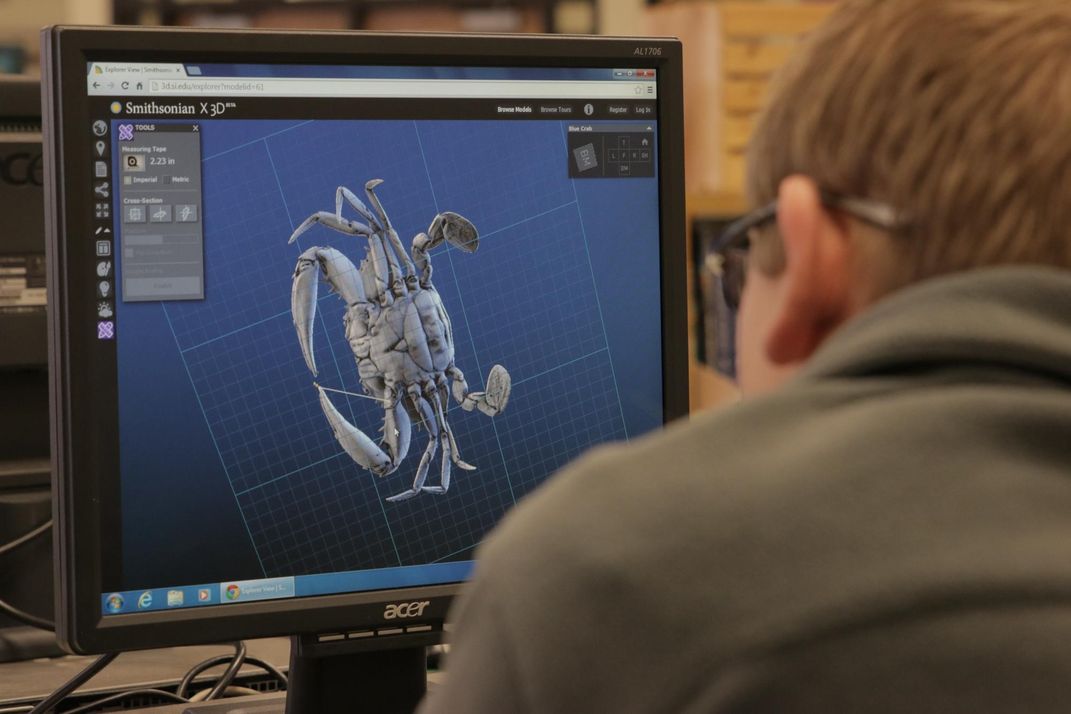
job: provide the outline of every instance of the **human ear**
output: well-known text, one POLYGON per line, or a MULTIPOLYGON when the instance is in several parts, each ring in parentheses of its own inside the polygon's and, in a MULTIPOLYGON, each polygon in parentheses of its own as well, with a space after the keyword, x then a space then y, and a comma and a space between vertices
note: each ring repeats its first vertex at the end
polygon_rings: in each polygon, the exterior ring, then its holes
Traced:
POLYGON ((853 313, 853 284, 850 235, 846 223, 830 212, 823 205, 819 188, 811 178, 799 174, 784 178, 779 187, 778 204, 778 226, 786 257, 781 297, 765 346, 767 358, 774 364, 784 365, 806 361, 833 331, 853 313))

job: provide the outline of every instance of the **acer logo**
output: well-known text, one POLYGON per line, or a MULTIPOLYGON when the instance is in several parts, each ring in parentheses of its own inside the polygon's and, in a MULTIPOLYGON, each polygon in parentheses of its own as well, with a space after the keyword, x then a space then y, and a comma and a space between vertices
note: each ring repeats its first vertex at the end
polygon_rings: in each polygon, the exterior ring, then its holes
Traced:
POLYGON ((426 606, 430 604, 430 601, 415 601, 407 603, 388 604, 384 612, 384 619, 390 620, 400 618, 409 618, 418 617, 422 615, 426 606))
POLYGON ((0 157, 0 182, 16 186, 22 186, 30 184, 39 186, 43 185, 42 166, 42 158, 40 154, 33 155, 29 153, 22 152, 0 157))

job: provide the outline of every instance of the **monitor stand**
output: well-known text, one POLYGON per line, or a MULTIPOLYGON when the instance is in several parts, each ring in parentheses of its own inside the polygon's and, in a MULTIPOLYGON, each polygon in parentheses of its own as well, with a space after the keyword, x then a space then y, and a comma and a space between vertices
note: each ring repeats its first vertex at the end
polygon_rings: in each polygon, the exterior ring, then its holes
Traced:
POLYGON ((372 714, 412 714, 427 692, 427 650, 422 637, 414 642, 399 642, 391 649, 370 648, 367 641, 320 642, 315 636, 296 636, 292 639, 286 714, 320 714, 368 712, 372 714))
POLYGON ((314 636, 293 636, 291 646, 288 692, 284 703, 282 697, 248 698, 242 697, 193 705, 180 705, 174 710, 192 714, 361 714, 412 714, 427 692, 427 645, 435 643, 422 637, 399 637, 397 643, 376 637, 372 641, 348 640, 325 642, 314 636))

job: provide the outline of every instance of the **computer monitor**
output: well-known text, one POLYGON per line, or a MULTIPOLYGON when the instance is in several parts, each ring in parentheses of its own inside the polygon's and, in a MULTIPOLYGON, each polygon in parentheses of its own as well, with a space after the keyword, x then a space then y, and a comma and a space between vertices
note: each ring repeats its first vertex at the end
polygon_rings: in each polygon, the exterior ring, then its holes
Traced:
MULTIPOLYGON (((644 434, 687 412, 681 57, 677 40, 533 36, 471 36, 57 28, 43 34, 50 253, 53 450, 58 506, 59 636, 75 652, 94 652, 294 634, 297 674, 320 656, 367 651, 329 660, 351 698, 357 670, 411 673, 401 684, 379 674, 361 690, 420 690, 424 658, 404 658, 441 637, 448 604, 472 570, 474 550, 507 510, 589 446, 644 434)), ((313 693, 296 678, 293 702, 313 693)))

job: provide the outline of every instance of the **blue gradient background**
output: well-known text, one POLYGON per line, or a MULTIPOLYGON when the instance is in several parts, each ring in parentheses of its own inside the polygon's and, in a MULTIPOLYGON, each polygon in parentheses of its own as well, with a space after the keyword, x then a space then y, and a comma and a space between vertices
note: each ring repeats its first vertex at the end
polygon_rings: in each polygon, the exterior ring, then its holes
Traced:
MULTIPOLYGON (((564 123, 544 121, 219 121, 202 122, 206 297, 205 301, 117 304, 122 512, 122 578, 105 589, 119 590, 464 560, 504 512, 561 466, 595 443, 635 436, 662 424, 658 180, 654 179, 569 180, 564 123), (390 505, 383 498, 409 487, 427 435, 415 429, 410 454, 396 473, 377 480, 342 453, 320 409, 290 318, 291 275, 298 255, 312 245, 333 246, 359 264, 367 243, 318 226, 288 246, 291 229, 316 210, 333 210, 335 187, 345 184, 361 196, 364 182, 374 177, 386 180, 377 191, 405 245, 440 211, 453 210, 471 219, 481 232, 481 248, 472 255, 444 246, 433 252, 434 280, 453 322, 456 362, 475 391, 496 362, 508 368, 515 387, 508 408, 495 419, 453 407, 448 414, 463 458, 479 470, 455 471, 450 493, 390 505)), ((322 284, 314 340, 321 385, 360 393, 356 367, 342 330, 343 303, 322 284)), ((333 403, 359 428, 375 439, 383 419, 376 402, 332 394, 333 403)), ((438 457, 428 483, 438 483, 438 457)))

